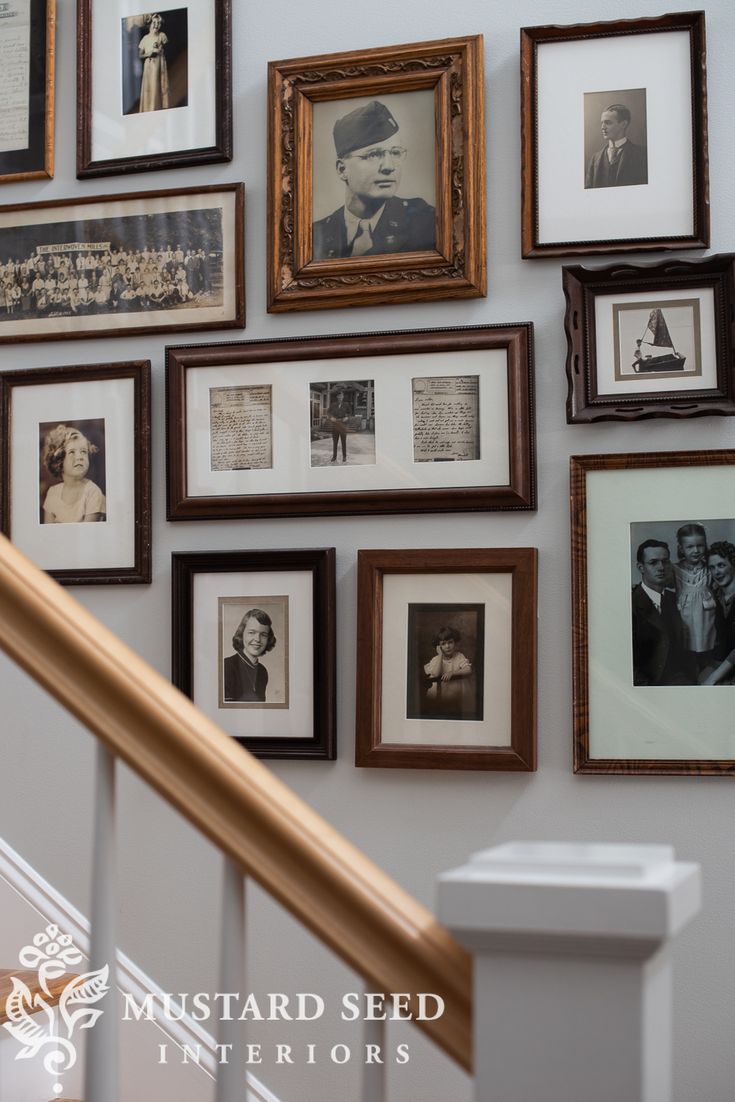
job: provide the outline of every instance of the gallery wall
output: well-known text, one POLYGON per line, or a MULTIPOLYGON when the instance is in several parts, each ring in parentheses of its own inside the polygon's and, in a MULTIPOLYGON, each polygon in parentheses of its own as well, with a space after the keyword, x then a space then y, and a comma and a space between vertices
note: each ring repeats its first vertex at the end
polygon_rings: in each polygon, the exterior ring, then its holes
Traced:
MULTIPOLYGON (((433 907, 436 876, 482 847, 513 839, 672 843, 680 858, 703 864, 705 909, 675 945, 675 1099, 730 1102, 735 1074, 732 1034, 735 957, 732 952, 735 893, 731 832, 733 795, 729 778, 581 777, 572 775, 570 578, 568 464, 570 454, 735 447, 735 421, 722 417, 567 427, 561 262, 520 259, 519 27, 604 20, 614 14, 601 0, 519 0, 513 5, 462 0, 451 6, 407 0, 354 10, 335 0, 288 0, 264 6, 233 0, 234 161, 222 165, 80 182, 75 179, 75 4, 58 0, 56 174, 52 181, 3 186, 0 200, 8 203, 243 180, 246 187, 246 330, 221 335, 227 340, 530 321, 534 322, 539 480, 537 512, 251 521, 166 523, 165 514, 164 347, 177 339, 155 335, 2 346, 3 370, 150 358, 153 376, 153 585, 75 589, 81 602, 166 676, 171 670, 171 552, 334 546, 337 552, 338 758, 330 763, 273 762, 272 770, 420 900, 433 907), (485 34, 488 249, 488 297, 474 300, 267 315, 265 305, 267 60, 475 33, 485 34), (531 546, 539 548, 538 772, 534 774, 354 769, 356 636, 356 553, 359 548, 455 548, 531 546)), ((119 930, 123 950, 170 992, 214 989, 217 965, 219 856, 181 819, 124 769, 120 769, 119 930)), ((88 909, 94 741, 5 659, 0 663, 0 834, 82 910, 88 909)), ((358 982, 255 890, 251 893, 248 990, 321 992, 334 1002, 358 982)), ((707 3, 710 181, 713 253, 734 249, 735 145, 732 140, 731 77, 735 8, 725 0, 707 3)), ((254 1071, 286 1102, 340 1102, 355 1095, 359 1065, 276 1066, 272 1059, 254 1071)), ((391 1069, 395 1102, 469 1100, 469 1081, 412 1036, 412 1059, 405 1069, 391 1069)), ((618 0, 614 16, 631 18, 689 9, 686 0, 618 0)), ((345 1041, 345 1026, 318 1034, 297 1033, 295 1041, 345 1041)), ((0 938, 0 966, 11 967, 16 949, 0 938)), ((285 1040, 277 1027, 262 1033, 263 1040, 285 1040)), ((182 342, 209 341, 212 334, 186 334, 182 342)), ((676 141, 680 120, 670 118, 671 140, 676 141)))

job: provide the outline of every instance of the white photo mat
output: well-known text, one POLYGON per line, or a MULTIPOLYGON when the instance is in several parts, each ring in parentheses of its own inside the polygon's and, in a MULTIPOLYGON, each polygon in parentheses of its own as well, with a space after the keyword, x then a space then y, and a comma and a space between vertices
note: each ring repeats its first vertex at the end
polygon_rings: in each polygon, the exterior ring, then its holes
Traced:
MULTIPOLYGON (((313 573, 310 569, 287 571, 241 571, 229 573, 197 572, 193 579, 192 612, 192 701, 230 735, 242 738, 312 738, 314 707, 314 639, 313 573), (221 678, 219 663, 219 597, 256 597, 258 593, 266 595, 288 595, 288 666, 289 708, 235 709, 219 707, 219 689, 221 678)), ((267 654, 262 657, 267 669, 272 658, 267 654)))
POLYGON ((91 54, 92 114, 91 153, 93 161, 152 155, 210 147, 216 145, 216 105, 215 82, 216 60, 215 25, 215 0, 171 0, 152 9, 141 0, 92 0, 92 41, 91 54), (122 115, 122 22, 126 17, 144 14, 153 10, 165 18, 166 11, 186 8, 188 19, 188 107, 122 115))
POLYGON ((569 41, 537 43, 538 243, 543 244, 572 241, 623 240, 692 235, 694 228, 690 32, 684 30, 569 41), (647 124, 648 184, 584 189, 584 94, 607 89, 642 88, 646 88, 647 124), (671 120, 676 119, 676 141, 672 140, 671 120))
MULTIPOLYGON (((502 747, 511 745, 512 715, 512 599, 513 579, 511 573, 444 573, 437 574, 383 574, 382 661, 381 745, 408 745, 470 747, 502 747), (434 604, 438 601, 453 604, 483 604, 485 608, 484 639, 485 668, 482 672, 483 690, 484 720, 479 720, 407 719, 407 659, 408 605, 419 603, 434 604)), ((434 656, 427 653, 425 662, 434 656)))
POLYGON ((695 522, 701 518, 731 520, 735 511, 735 469, 731 466, 699 466, 586 472, 589 693, 589 759, 615 759, 732 760, 735 756, 735 695, 733 687, 674 686, 632 686, 630 527, 631 522, 670 522, 672 518, 695 522))
MULTIPOLYGON (((616 392, 632 392, 644 394, 661 392, 717 389, 716 325, 714 292, 711 288, 653 291, 644 290, 638 292, 595 296, 596 368, 598 397, 614 396, 616 392), (613 315, 613 305, 646 301, 654 307, 657 300, 669 302, 695 299, 699 300, 702 367, 702 375, 695 378, 685 374, 676 379, 667 373, 665 380, 655 374, 633 376, 620 380, 615 379, 613 315)), ((621 355, 632 357, 633 347, 632 342, 630 347, 621 348, 621 355)))
POLYGON ((131 568, 135 565, 135 384, 132 378, 20 386, 12 387, 10 458, 11 466, 10 495, 10 529, 12 542, 41 568, 50 570, 131 568), (95 523, 42 524, 39 515, 39 425, 50 422, 91 420, 104 417, 107 521, 95 523))
POLYGON ((429 488, 471 487, 507 484, 510 480, 510 442, 508 418, 508 356, 505 349, 493 349, 321 359, 301 361, 189 368, 186 372, 186 460, 187 496, 196 497, 429 488), (414 461, 412 380, 416 377, 454 377, 479 375, 480 460, 428 463, 414 461), (350 378, 369 378, 375 382, 375 464, 312 467, 310 443, 310 384, 314 382, 341 382, 350 378), (210 454, 209 397, 210 388, 271 384, 272 394, 273 468, 250 471, 212 471, 210 454))

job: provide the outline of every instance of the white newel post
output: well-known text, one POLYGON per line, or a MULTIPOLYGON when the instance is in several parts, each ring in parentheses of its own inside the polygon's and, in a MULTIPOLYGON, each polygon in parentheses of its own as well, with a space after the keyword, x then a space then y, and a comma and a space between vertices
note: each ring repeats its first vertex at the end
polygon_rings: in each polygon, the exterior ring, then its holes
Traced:
POLYGON ((699 865, 675 862, 673 848, 662 846, 511 843, 475 854, 466 865, 439 878, 439 918, 475 956, 474 1034, 476 1102, 671 1102, 671 1025, 672 1021, 671 940, 700 909, 699 865))

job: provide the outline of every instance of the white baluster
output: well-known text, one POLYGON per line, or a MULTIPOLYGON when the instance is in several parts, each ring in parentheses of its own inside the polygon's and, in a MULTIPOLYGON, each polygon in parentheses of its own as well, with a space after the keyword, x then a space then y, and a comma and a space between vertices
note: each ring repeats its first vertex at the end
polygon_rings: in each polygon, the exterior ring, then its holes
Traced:
POLYGON ((97 749, 96 788, 93 853, 90 956, 90 971, 109 967, 109 990, 100 1007, 104 1012, 88 1035, 86 1050, 85 1085, 84 1098, 89 1102, 118 1102, 118 1081, 116 956, 116 874, 115 797, 115 757, 101 742, 97 749))
MULTIPOLYGON (((243 990, 245 975, 245 881, 241 869, 225 858, 223 884, 219 992, 238 992, 243 990)), ((244 1089, 242 1036, 244 1032, 244 1025, 233 1015, 234 1021, 220 1021, 218 1033, 218 1057, 220 1061, 217 1074, 216 1102, 242 1102, 244 1089)))
POLYGON ((372 1052, 375 1053, 376 1049, 380 1060, 384 1059, 386 1024, 384 1020, 365 1020, 363 1024, 364 1056, 362 1080, 361 1102, 385 1102, 385 1067, 383 1063, 375 1062, 368 1062, 371 1050, 367 1046, 373 1046, 372 1052))

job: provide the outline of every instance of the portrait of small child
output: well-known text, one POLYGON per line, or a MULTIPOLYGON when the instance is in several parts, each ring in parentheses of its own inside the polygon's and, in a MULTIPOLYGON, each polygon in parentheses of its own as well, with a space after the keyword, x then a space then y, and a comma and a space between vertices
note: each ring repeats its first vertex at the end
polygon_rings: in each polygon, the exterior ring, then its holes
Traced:
POLYGON ((707 663, 716 644, 716 614, 717 604, 712 588, 707 562, 707 537, 705 527, 698 523, 688 523, 677 529, 678 560, 674 565, 674 576, 676 585, 677 605, 686 633, 685 646, 699 669, 707 663))
POLYGON ((39 426, 41 449, 40 490, 41 520, 43 524, 63 523, 104 522, 107 518, 107 508, 104 490, 105 479, 104 460, 104 419, 45 423, 39 426), (104 489, 97 484, 100 480, 104 489), (91 469, 93 477, 88 477, 91 469))
POLYGON ((480 604, 408 603, 407 662, 407 718, 435 720, 483 720, 484 646, 484 606, 480 604))

